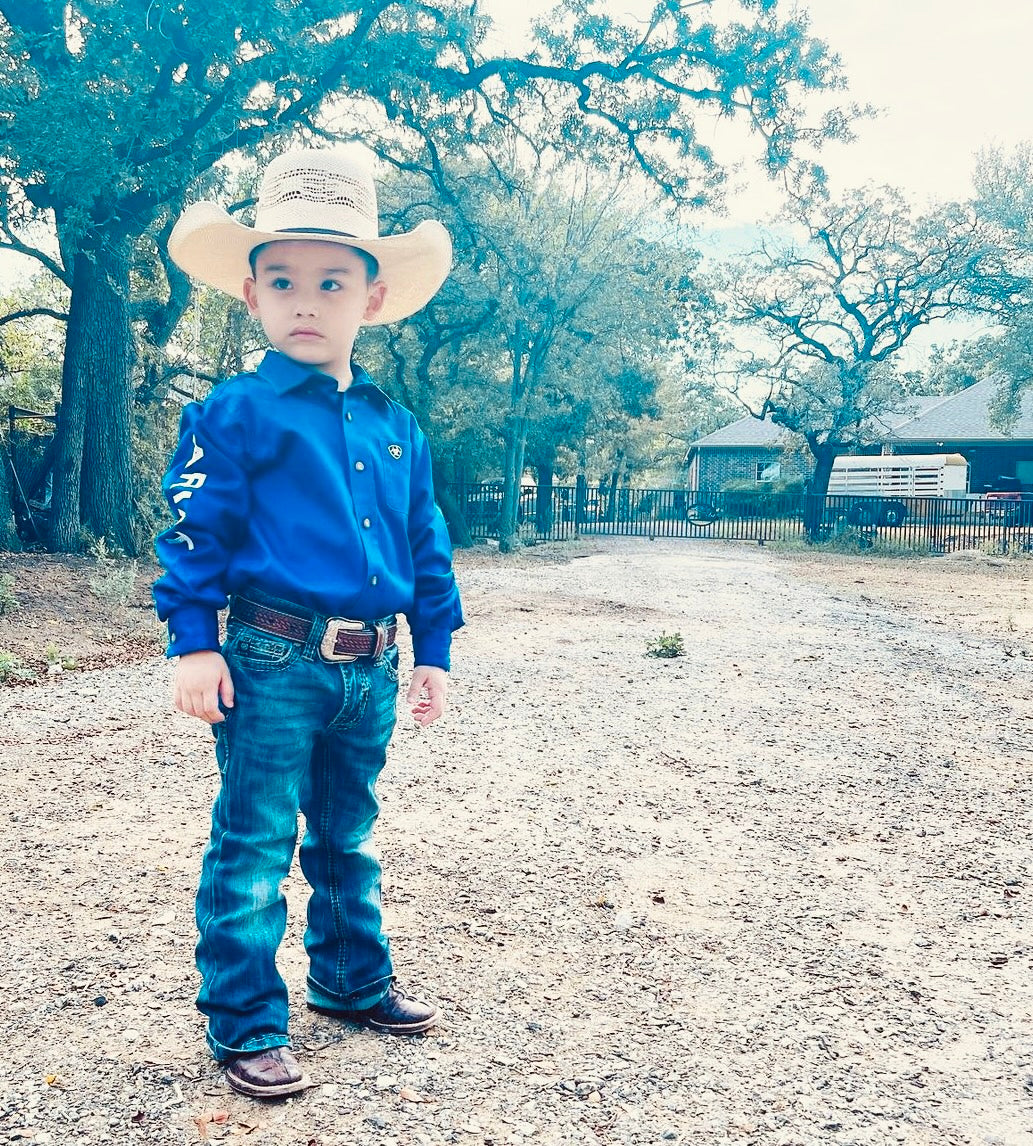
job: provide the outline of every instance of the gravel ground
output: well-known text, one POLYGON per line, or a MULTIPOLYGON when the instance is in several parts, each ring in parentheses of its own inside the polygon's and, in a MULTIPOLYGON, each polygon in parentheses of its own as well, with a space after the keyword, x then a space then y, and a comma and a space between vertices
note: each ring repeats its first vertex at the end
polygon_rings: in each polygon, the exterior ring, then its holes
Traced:
POLYGON ((294 998, 293 1037, 315 1087, 285 1104, 256 1104, 229 1091, 205 1051, 194 998, 192 899, 216 776, 207 728, 168 710, 170 667, 157 656, 0 690, 0 807, 8 824, 4 852, 4 1052, 0 1066, 0 1140, 36 1143, 190 1143, 219 1139, 286 1146, 734 1143, 774 1146, 1033 1142, 1033 947, 1029 919, 1033 618, 1028 567, 978 558, 902 563, 855 557, 825 561, 731 545, 615 539, 580 549, 459 557, 468 626, 457 638, 450 715, 430 730, 400 725, 381 789, 386 913, 401 983, 439 1001, 446 1017, 427 1037, 393 1040, 338 1025, 303 1010, 302 877, 288 884, 292 920, 280 959, 294 998), (668 660, 644 656, 647 640, 679 631, 686 655, 668 660))

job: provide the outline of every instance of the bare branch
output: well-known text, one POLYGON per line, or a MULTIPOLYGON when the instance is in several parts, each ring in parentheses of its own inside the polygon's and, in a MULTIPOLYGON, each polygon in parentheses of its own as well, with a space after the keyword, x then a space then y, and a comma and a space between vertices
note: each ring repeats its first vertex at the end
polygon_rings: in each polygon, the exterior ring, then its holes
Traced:
POLYGON ((19 320, 36 317, 49 317, 62 322, 66 322, 68 318, 67 313, 57 311, 47 307, 33 307, 16 311, 0 316, 0 326, 19 320))

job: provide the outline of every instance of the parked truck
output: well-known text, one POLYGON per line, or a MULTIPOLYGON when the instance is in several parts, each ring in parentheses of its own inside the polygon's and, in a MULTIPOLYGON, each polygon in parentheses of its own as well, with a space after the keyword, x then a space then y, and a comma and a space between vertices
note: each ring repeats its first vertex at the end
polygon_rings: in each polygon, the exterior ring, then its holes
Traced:
POLYGON ((963 455, 955 453, 937 454, 852 456, 844 455, 836 458, 829 483, 828 494, 833 512, 842 513, 850 523, 860 525, 901 525, 910 513, 907 498, 967 499, 969 489, 969 466, 963 455))

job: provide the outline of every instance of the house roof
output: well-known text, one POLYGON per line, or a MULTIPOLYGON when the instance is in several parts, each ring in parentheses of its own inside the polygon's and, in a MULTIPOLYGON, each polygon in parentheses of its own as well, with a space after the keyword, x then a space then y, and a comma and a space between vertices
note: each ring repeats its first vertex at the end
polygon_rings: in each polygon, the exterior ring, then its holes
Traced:
MULTIPOLYGON (((909 398, 901 410, 884 413, 874 420, 875 437, 885 441, 930 442, 961 441, 988 441, 1001 442, 1033 439, 1033 391, 1024 395, 1020 414, 1008 433, 991 424, 991 407, 1002 380, 1000 375, 992 375, 954 394, 926 396, 909 398)), ((694 443, 694 448, 775 448, 789 443, 793 438, 787 430, 769 421, 747 416, 709 434, 694 443)))
MULTIPOLYGON (((778 447, 791 443, 793 438, 791 431, 770 421, 766 418, 762 420, 752 416, 746 416, 715 431, 696 441, 694 447, 728 447, 733 448, 756 447, 778 447)), ((906 407, 902 411, 886 412, 877 419, 880 430, 887 432, 914 419, 916 415, 945 400, 943 395, 909 399, 906 407)))
POLYGON ((918 396, 909 398, 903 409, 895 411, 887 411, 873 419, 877 429, 892 433, 904 425, 914 421, 949 399, 947 395, 933 395, 931 396, 918 396))
POLYGON ((993 425, 991 421, 991 408, 1003 380, 1000 375, 991 375, 954 394, 939 399, 934 405, 910 419, 892 427, 889 437, 898 441, 980 441, 1003 442, 1033 439, 1033 392, 1024 394, 1018 416, 1007 432, 993 425))
POLYGON ((694 443, 694 447, 775 447, 786 443, 789 439, 788 433, 783 427, 776 425, 767 419, 762 420, 751 416, 746 416, 705 436, 694 443))

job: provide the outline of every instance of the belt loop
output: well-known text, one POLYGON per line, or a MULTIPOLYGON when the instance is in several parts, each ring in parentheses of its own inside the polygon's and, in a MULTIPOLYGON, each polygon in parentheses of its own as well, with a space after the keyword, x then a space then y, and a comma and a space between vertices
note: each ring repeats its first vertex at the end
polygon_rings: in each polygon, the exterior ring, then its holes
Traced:
POLYGON ((375 644, 371 656, 374 661, 379 660, 383 654, 387 646, 387 634, 388 630, 387 623, 383 620, 378 620, 373 623, 375 635, 375 644))
POLYGON ((307 638, 304 642, 301 655, 303 660, 314 661, 319 661, 321 656, 320 650, 322 635, 325 630, 326 622, 319 614, 313 614, 312 624, 307 638))

